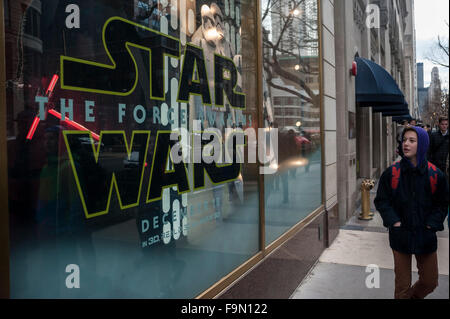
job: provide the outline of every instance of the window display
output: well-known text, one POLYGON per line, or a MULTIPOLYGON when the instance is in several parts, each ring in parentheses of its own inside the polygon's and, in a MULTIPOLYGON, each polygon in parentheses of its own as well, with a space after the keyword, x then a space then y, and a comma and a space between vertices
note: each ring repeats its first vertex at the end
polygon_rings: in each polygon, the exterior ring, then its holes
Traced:
POLYGON ((320 106, 318 4, 316 0, 287 1, 283 0, 263 0, 261 6, 263 42, 264 94, 264 105, 265 125, 269 130, 278 129, 278 161, 271 164, 278 170, 276 174, 265 176, 265 217, 266 245, 268 245, 321 205, 321 167, 320 106))
POLYGON ((5 0, 6 112, 10 249, 10 294, 12 298, 193 298, 212 288, 221 290, 263 257, 265 248, 321 205, 321 166, 319 56, 317 22, 317 1, 189 0, 27 0, 9 1, 5 0))
POLYGON ((255 7, 254 1, 194 1, 190 0, 154 1, 38 1, 9 2, 11 26, 7 30, 7 94, 11 254, 11 296, 22 298, 96 297, 117 298, 174 298, 195 297, 259 251, 259 214, 256 164, 231 162, 224 164, 174 160, 177 153, 173 149, 181 144, 180 152, 189 154, 196 147, 206 152, 207 141, 204 137, 196 144, 197 135, 208 129, 214 129, 225 137, 226 129, 257 127, 255 77, 255 7), (179 134, 174 140, 170 134, 179 134))

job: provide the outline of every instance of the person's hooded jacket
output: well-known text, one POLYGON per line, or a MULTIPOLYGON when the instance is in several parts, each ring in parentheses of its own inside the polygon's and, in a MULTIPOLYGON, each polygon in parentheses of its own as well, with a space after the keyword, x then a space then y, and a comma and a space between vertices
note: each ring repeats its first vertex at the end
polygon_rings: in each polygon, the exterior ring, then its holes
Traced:
MULTIPOLYGON (((419 127, 412 127, 418 135, 417 156, 417 164, 416 168, 403 154, 400 163, 400 177, 398 185, 395 191, 391 187, 392 173, 392 166, 385 170, 380 178, 376 197, 374 203, 383 220, 383 225, 389 229, 389 241, 392 249, 407 254, 427 254, 437 251, 437 241, 436 232, 444 229, 443 223, 447 214, 448 204, 448 185, 442 172, 438 169, 438 175, 436 191, 432 194, 430 181, 428 173, 428 163, 426 155, 429 144, 429 138, 427 132, 419 127), (400 227, 392 226, 398 222, 402 222, 400 227)), ((404 136, 405 130, 402 135, 402 141, 404 136)))

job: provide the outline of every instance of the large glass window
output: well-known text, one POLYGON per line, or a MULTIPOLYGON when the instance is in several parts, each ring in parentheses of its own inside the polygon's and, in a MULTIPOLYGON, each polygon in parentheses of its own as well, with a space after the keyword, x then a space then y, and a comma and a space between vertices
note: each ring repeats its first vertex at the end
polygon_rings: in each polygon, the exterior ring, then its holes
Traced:
POLYGON ((262 0, 262 15, 264 82, 264 104, 265 124, 268 129, 278 128, 278 161, 271 164, 278 170, 274 175, 265 175, 265 218, 266 244, 269 244, 321 205, 321 150, 320 127, 319 44, 318 19, 318 0, 262 0))
MULTIPOLYGON (((259 249, 259 203, 256 164, 221 165, 175 161, 173 149, 178 145, 189 154, 197 147, 205 150, 204 141, 199 145, 190 144, 202 131, 213 128, 224 136, 226 128, 258 128, 256 85, 256 2, 251 0, 153 0, 31 1, 10 1, 6 37, 9 196, 11 247, 11 297, 18 298, 98 297, 105 298, 178 298, 195 297, 257 253, 259 249), (182 132, 184 128, 189 136, 181 136, 181 144, 170 138, 170 131, 182 132)), ((315 183, 319 172, 317 117, 310 117, 311 124, 304 127, 310 173, 296 172, 315 183)), ((309 53, 302 65, 305 76, 318 77, 316 56, 309 53)), ((270 96, 293 97, 292 102, 306 93, 292 94, 269 86, 270 96)), ((318 107, 311 96, 306 108, 316 115, 318 107)), ((309 197, 302 210, 309 211, 316 203, 309 197)), ((288 83, 291 92, 304 92, 294 83, 288 83)), ((277 120, 285 127, 292 126, 291 118, 277 120)), ((316 87, 310 85, 310 91, 318 94, 316 87)), ((273 78, 274 84, 285 79, 273 78)))

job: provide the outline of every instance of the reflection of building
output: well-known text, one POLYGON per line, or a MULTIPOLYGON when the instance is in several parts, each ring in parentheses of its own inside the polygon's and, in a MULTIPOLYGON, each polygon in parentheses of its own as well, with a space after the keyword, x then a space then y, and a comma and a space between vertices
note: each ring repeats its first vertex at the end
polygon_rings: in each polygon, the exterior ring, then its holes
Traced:
MULTIPOLYGON (((320 124, 320 109, 305 101, 293 94, 279 89, 272 89, 272 97, 274 113, 274 121, 278 123, 279 127, 294 127, 298 126, 298 128, 307 131, 316 129, 320 124)), ((282 80, 278 79, 274 84, 283 85, 293 91, 298 90, 293 86, 287 86, 280 81, 282 80)), ((305 90, 299 90, 299 94, 305 94, 305 90)))
POLYGON ((272 39, 277 39, 283 31, 281 48, 290 52, 295 55, 304 56, 318 56, 318 46, 317 42, 318 36, 318 32, 316 27, 317 21, 315 17, 317 16, 317 2, 314 0, 304 0, 306 1, 294 2, 288 2, 287 5, 282 1, 275 1, 271 11, 272 33, 272 39), (288 27, 284 30, 286 19, 292 19, 288 27), (296 8, 293 4, 297 4, 296 8))
MULTIPOLYGON (((273 99, 274 116, 275 120, 281 127, 288 126, 296 126, 299 121, 303 130, 313 130, 319 126, 320 122, 320 109, 309 101, 301 97, 308 97, 308 93, 297 83, 289 79, 281 77, 277 77, 272 80, 275 85, 271 90, 271 95, 273 99), (291 94, 296 91, 298 95, 291 94)), ((319 94, 319 72, 317 62, 317 57, 302 57, 302 64, 298 64, 298 60, 290 56, 279 56, 280 64, 285 70, 296 71, 302 81, 312 90, 313 94, 319 94), (303 71, 308 68, 307 72, 303 71)))
MULTIPOLYGON (((319 94, 318 40, 317 19, 317 1, 308 0, 299 2, 295 8, 295 2, 274 1, 273 9, 267 14, 266 19, 271 22, 270 33, 267 29, 264 35, 265 43, 265 55, 272 55, 272 45, 280 42, 276 50, 277 66, 269 67, 270 62, 266 61, 266 67, 270 69, 271 79, 268 88, 272 101, 274 116, 274 120, 280 128, 287 127, 296 128, 300 130, 312 131, 316 130, 320 123, 320 113, 318 105, 314 100, 314 96, 319 94), (280 72, 277 67, 281 68, 285 73, 280 72)), ((269 29, 268 25, 263 23, 269 29)))
POLYGON ((355 102, 355 78, 349 74, 349 70, 356 55, 373 61, 383 67, 394 78, 408 103, 411 116, 417 117, 418 113, 416 82, 414 11, 413 1, 398 1, 380 0, 376 1, 360 0, 335 1, 333 6, 326 0, 324 11, 334 13, 334 18, 328 15, 324 17, 324 23, 327 27, 324 31, 324 59, 325 95, 325 105, 336 110, 336 122, 325 129, 330 138, 336 139, 336 162, 329 167, 337 176, 337 188, 330 188, 330 196, 334 194, 339 207, 339 218, 342 224, 353 214, 360 198, 359 186, 363 178, 377 178, 392 162, 396 157, 396 125, 389 116, 373 112, 372 107, 358 107, 355 102), (376 4, 379 9, 379 27, 366 24, 366 9, 369 4, 376 4), (350 113, 356 113, 356 139, 348 139, 349 117, 350 113), (335 79, 334 84, 329 84, 335 79))
MULTIPOLYGON (((26 0, 17 1, 5 0, 5 41, 6 55, 12 57, 11 62, 6 64, 7 94, 8 117, 11 119, 16 119, 18 114, 25 109, 33 109, 34 95, 40 85, 41 61, 43 50, 41 35, 41 2, 38 0, 34 1, 26 0), (13 110, 13 105, 22 105, 22 107, 15 107, 13 110)), ((14 121, 8 121, 7 131, 9 136, 15 136, 17 132, 14 127, 14 121)))
POLYGON ((300 1, 300 14, 303 18, 300 24, 300 30, 299 37, 300 43, 303 43, 300 48, 300 55, 303 57, 314 57, 318 56, 319 49, 317 44, 314 40, 318 38, 318 33, 317 22, 316 18, 318 13, 317 2, 313 0, 300 1))

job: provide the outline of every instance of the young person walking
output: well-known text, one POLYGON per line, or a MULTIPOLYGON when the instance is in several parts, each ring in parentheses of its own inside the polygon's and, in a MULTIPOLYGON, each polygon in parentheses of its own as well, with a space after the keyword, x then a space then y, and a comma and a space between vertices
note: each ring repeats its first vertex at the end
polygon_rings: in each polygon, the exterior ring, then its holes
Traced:
POLYGON ((429 144, 429 138, 427 132, 419 127, 410 126, 404 129, 402 136, 402 159, 384 171, 380 179, 376 197, 374 203, 382 218, 384 226, 389 228, 389 242, 393 251, 395 279, 395 289, 394 298, 399 299, 422 299, 433 291, 438 284, 437 241, 436 231, 440 231, 444 229, 443 223, 447 214, 448 200, 448 186, 443 173, 437 168, 426 160, 426 155, 429 144), (412 255, 415 255, 420 279, 411 287, 411 267, 412 255))
MULTIPOLYGON (((446 169, 446 163, 449 152, 449 141, 448 122, 448 118, 440 117, 439 120, 439 130, 431 134, 430 139, 430 146, 428 152, 428 160, 434 164, 443 172, 447 174, 446 169)), ((446 174, 447 180, 448 176, 446 174)))

